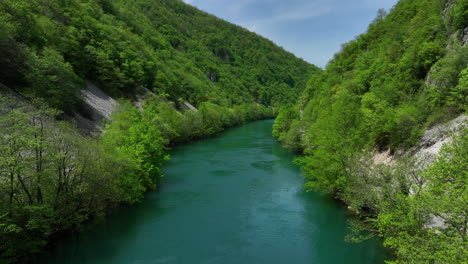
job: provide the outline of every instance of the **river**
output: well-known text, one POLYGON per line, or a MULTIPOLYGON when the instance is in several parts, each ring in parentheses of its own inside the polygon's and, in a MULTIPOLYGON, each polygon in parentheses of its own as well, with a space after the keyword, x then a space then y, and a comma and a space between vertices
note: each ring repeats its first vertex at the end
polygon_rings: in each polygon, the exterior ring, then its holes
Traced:
POLYGON ((239 264, 287 263, 296 264, 350 264, 383 263, 386 254, 381 242, 376 239, 357 244, 348 243, 343 240, 348 232, 347 221, 350 216, 345 208, 325 195, 304 191, 301 186, 303 182, 299 169, 292 161, 296 155, 281 147, 271 136, 272 120, 255 122, 229 130, 217 137, 176 147, 171 152, 171 159, 165 166, 163 171, 165 175, 160 190, 148 193, 141 204, 113 212, 105 223, 101 223, 80 234, 63 239, 49 254, 42 263, 71 264, 149 264, 169 263, 196 264, 200 263, 239 264))

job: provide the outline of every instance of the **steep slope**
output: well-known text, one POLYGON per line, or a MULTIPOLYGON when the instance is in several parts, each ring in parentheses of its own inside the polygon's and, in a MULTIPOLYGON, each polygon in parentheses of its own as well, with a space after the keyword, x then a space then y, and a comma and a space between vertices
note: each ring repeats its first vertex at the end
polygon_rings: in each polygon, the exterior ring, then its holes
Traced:
POLYGON ((466 142, 466 131, 462 130, 450 148, 446 147, 440 158, 426 170, 417 158, 400 158, 396 164, 376 165, 373 160, 384 160, 386 156, 404 152, 419 143, 425 129, 454 118, 465 112, 468 106, 468 47, 465 42, 468 23, 468 1, 416 0, 400 0, 389 13, 380 10, 376 18, 365 33, 343 46, 342 50, 327 65, 326 71, 311 78, 298 105, 283 108, 275 123, 273 135, 290 147, 302 151, 305 155, 297 161, 303 168, 308 188, 325 190, 346 201, 354 209, 358 210, 366 221, 361 227, 381 231, 387 245, 395 249, 401 263, 464 263, 467 255, 466 227, 467 213, 466 180, 466 157, 462 149, 466 142), (434 215, 445 217, 443 228, 428 230, 434 215), (437 189, 437 185, 446 187, 446 192, 437 189), (377 152, 383 154, 372 159, 372 154, 377 152), (455 158, 451 164, 451 154, 455 158))
POLYGON ((44 98, 50 106, 69 112, 76 110, 86 114, 86 110, 78 95, 79 88, 84 86, 84 81, 91 80, 111 95, 133 97, 145 88, 159 95, 164 95, 177 104, 186 100, 195 105, 207 101, 224 106, 256 102, 267 106, 293 101, 302 90, 309 75, 318 69, 278 47, 271 42, 255 34, 200 11, 178 0, 140 0, 134 1, 86 0, 40 0, 28 1, 5 0, 0 3, 0 68, 0 81, 26 95, 44 98))
POLYGON ((0 240, 0 263, 16 263, 31 260, 51 241, 65 232, 80 230, 83 224, 103 216, 109 208, 140 201, 146 191, 158 187, 163 163, 169 158, 167 151, 170 145, 213 135, 228 127, 259 119, 275 117, 277 106, 296 101, 310 75, 320 70, 276 46, 271 41, 214 17, 176 0, 1 0, 0 5, 0 240), (79 133, 74 126, 61 119, 76 121, 87 133, 79 133), (102 129, 95 138, 84 136, 97 127, 102 129))

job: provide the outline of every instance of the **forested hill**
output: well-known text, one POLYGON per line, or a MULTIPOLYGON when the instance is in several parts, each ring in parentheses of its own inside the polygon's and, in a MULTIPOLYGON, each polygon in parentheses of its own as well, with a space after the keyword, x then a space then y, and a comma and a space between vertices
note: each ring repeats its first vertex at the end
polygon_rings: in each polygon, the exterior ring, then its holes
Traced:
POLYGON ((278 106, 296 101, 305 88, 307 79, 321 70, 296 57, 264 38, 198 10, 177 0, 0 0, 0 263, 16 263, 31 260, 47 245, 65 232, 81 231, 83 224, 103 217, 110 207, 139 202, 146 191, 159 187, 162 166, 169 157, 167 153, 169 145, 214 135, 228 127, 255 120, 275 117, 278 106), (76 120, 92 119, 97 110, 102 110, 103 104, 116 108, 99 137, 86 137, 71 124, 60 120, 72 117, 76 120), (89 103, 90 94, 94 95, 95 102, 89 103), (117 103, 108 96, 122 99, 117 103))
POLYGON ((364 148, 393 149, 407 148, 417 143, 424 129, 457 116, 467 110, 468 60, 468 0, 400 0, 387 15, 386 10, 380 10, 377 16, 369 26, 367 32, 346 43, 328 64, 325 71, 312 76, 298 104, 292 107, 284 107, 277 120, 274 135, 292 148, 301 149, 307 154, 320 153, 325 155, 312 155, 325 160, 316 164, 321 169, 324 182, 318 181, 314 185, 324 185, 330 190, 337 188, 337 180, 345 173, 343 160, 356 151, 364 148))
POLYGON ((186 100, 195 105, 206 101, 228 107, 238 104, 257 103, 269 106, 293 101, 303 89, 310 74, 319 69, 287 52, 270 41, 246 30, 198 10, 178 0, 19 0, 2 0, 0 6, 0 82, 28 96, 44 98, 49 106, 69 112, 77 109, 86 113, 83 103, 77 95, 85 80, 90 80, 114 96, 133 97, 145 88, 176 103, 186 100))
POLYGON ((419 141, 425 130, 466 113, 468 106, 468 0, 400 0, 389 13, 381 10, 366 32, 342 46, 342 50, 328 63, 326 70, 310 79, 299 103, 291 107, 284 107, 275 123, 273 134, 287 145, 303 152, 304 156, 297 161, 303 168, 307 188, 324 190, 347 202, 352 209, 358 210, 365 221, 359 224, 360 228, 377 231, 385 238, 385 244, 394 249, 399 259, 395 263, 466 263, 468 253, 467 232, 468 215, 467 210, 467 143, 468 130, 459 131, 452 145, 443 150, 439 159, 427 169, 424 158, 397 154, 408 153, 419 141), (381 165, 372 155, 384 151, 400 162, 381 165))

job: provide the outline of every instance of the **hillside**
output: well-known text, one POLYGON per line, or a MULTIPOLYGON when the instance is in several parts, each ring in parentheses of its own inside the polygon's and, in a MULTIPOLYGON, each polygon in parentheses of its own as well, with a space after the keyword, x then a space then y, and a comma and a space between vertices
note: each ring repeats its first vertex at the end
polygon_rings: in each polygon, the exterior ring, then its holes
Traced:
POLYGON ((329 63, 324 72, 311 78, 298 104, 283 108, 276 120, 273 135, 288 146, 305 154, 297 161, 302 167, 307 180, 306 187, 315 190, 324 190, 347 202, 353 210, 358 210, 365 221, 356 228, 377 231, 385 238, 385 244, 394 249, 398 258, 397 263, 465 263, 467 254, 466 225, 468 217, 466 205, 468 201, 466 195, 467 180, 466 131, 462 129, 455 134, 456 141, 441 151, 440 158, 427 168, 418 157, 397 154, 406 153, 419 144, 425 130, 461 115, 466 112, 468 105, 468 46, 466 41, 468 29, 468 1, 414 0, 400 0, 389 13, 381 9, 366 32, 345 44, 329 63), (374 163, 376 153, 399 161, 388 165, 374 163), (435 216, 445 224, 436 228, 427 228, 435 216))
POLYGON ((65 233, 81 230, 84 224, 103 217, 110 208, 140 202, 145 192, 159 187, 162 176, 161 167, 169 157, 167 151, 171 145, 214 135, 229 127, 255 120, 275 117, 279 105, 296 102, 310 75, 321 70, 287 52, 270 41, 255 34, 200 11, 178 0, 19 0, 0 0, 0 242, 0 263, 13 263, 30 261, 55 239, 65 233), (82 130, 75 129, 76 122, 82 130))
POLYGON ((176 0, 1 0, 0 6, 0 164, 0 263, 13 263, 29 261, 53 240, 66 232, 81 230, 84 224, 103 217, 110 208, 141 202, 145 192, 159 187, 164 163, 169 157, 167 151, 172 145, 218 134, 226 128, 254 120, 277 117, 272 134, 287 146, 304 154, 297 161, 306 177, 306 189, 325 191, 347 203, 361 220, 351 222, 355 234, 350 240, 367 239, 369 230, 383 238, 384 244, 393 250, 396 259, 389 263, 466 263, 468 248, 468 176, 468 131, 466 127, 466 111, 468 107, 468 0, 400 0, 389 13, 381 9, 366 32, 343 46, 323 71, 292 55, 268 40, 176 0), (86 130, 102 127, 92 138, 76 129, 74 121, 86 130), (438 152, 429 158, 425 152, 438 152))
POLYGON ((223 106, 228 106, 255 102, 266 106, 292 102, 305 87, 305 83, 310 74, 318 69, 278 47, 271 42, 255 34, 191 7, 178 0, 149 0, 127 1, 94 0, 46 1, 41 0, 27 1, 6 0, 0 3, 0 74, 0 82, 19 91, 26 96, 43 98, 50 106, 70 113, 77 110, 86 115, 86 107, 78 95, 85 82, 90 80, 112 96, 133 98, 146 89, 156 94, 165 96, 179 106, 180 101, 187 101, 196 106, 207 101, 223 106))

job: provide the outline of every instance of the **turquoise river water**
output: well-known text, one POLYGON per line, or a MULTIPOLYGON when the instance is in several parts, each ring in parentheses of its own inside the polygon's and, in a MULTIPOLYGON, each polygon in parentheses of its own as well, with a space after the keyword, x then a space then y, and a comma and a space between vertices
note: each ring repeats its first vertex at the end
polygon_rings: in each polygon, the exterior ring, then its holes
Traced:
POLYGON ((293 162, 295 155, 281 147, 271 136, 272 120, 255 122, 229 130, 218 137, 176 147, 171 152, 171 159, 164 167, 165 176, 159 191, 148 193, 141 204, 117 210, 105 222, 92 227, 84 233, 63 239, 41 263, 64 264, 153 264, 170 263, 193 264, 271 264, 275 263, 288 264, 372 264, 384 262, 385 250, 379 240, 370 240, 360 244, 347 243, 343 240, 348 232, 347 221, 350 216, 345 208, 325 195, 304 191, 302 187, 303 181, 299 169, 293 162))

